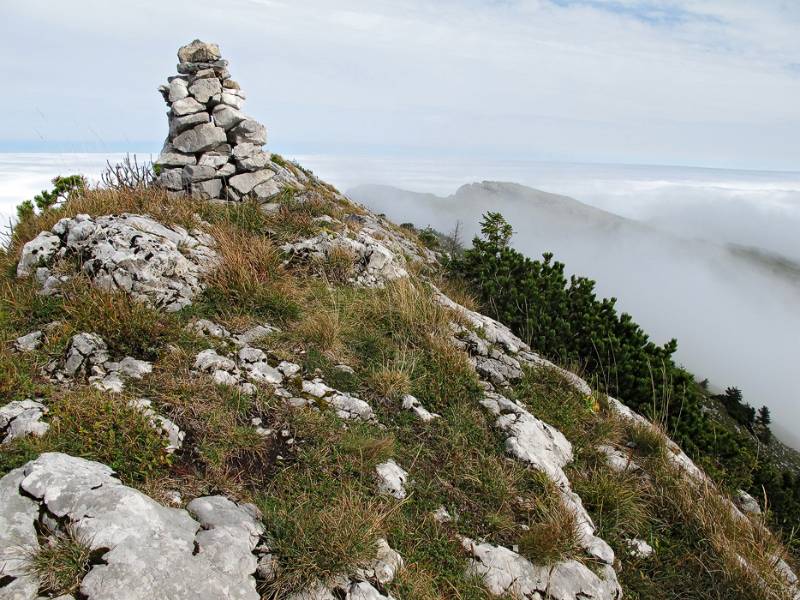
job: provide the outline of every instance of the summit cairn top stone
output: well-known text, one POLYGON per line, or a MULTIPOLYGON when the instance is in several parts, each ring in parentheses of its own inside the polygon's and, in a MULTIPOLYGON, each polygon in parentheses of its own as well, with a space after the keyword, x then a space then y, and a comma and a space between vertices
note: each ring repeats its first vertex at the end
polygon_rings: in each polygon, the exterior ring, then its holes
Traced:
POLYGON ((227 61, 223 59, 218 45, 196 39, 178 50, 178 75, 172 76, 159 90, 168 106, 169 133, 156 164, 159 168, 159 182, 172 198, 190 195, 203 199, 240 201, 249 196, 263 203, 280 191, 280 186, 273 179, 280 168, 263 148, 267 141, 267 127, 240 111, 246 97, 237 82, 230 78, 227 61))

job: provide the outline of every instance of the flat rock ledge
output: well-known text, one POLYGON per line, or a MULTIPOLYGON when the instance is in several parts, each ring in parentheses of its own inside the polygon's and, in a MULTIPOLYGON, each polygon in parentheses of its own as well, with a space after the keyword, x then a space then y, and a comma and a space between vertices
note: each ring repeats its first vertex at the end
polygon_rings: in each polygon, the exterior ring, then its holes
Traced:
POLYGON ((23 246, 17 269, 17 277, 35 276, 42 288, 41 293, 48 295, 57 294, 61 284, 70 278, 69 274, 56 274, 55 264, 68 265, 67 259, 74 258, 80 261, 82 272, 99 288, 107 290, 121 290, 157 308, 172 312, 191 304, 192 299, 203 289, 202 276, 215 266, 219 259, 215 251, 213 238, 197 230, 189 231, 177 226, 167 227, 145 215, 123 214, 94 217, 83 215, 62 219, 49 231, 44 231, 23 246))
POLYGON ((38 549, 37 526, 63 527, 68 523, 76 535, 101 557, 81 581, 80 596, 92 600, 137 600, 152 598, 219 600, 228 599, 259 600, 254 576, 259 558, 255 552, 263 532, 257 509, 251 505, 239 505, 221 496, 198 498, 189 503, 187 510, 165 507, 140 492, 121 483, 110 468, 99 463, 58 453, 47 453, 0 478, 0 571, 4 576, 0 585, 0 597, 24 600, 39 598, 38 583, 26 569, 26 555, 38 549))

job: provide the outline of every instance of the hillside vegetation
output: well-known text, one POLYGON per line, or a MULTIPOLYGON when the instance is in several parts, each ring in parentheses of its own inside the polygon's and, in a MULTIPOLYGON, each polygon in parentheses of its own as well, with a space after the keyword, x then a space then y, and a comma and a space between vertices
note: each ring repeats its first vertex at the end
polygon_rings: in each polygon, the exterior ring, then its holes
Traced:
MULTIPOLYGON (((170 199, 154 185, 70 186, 62 200, 25 212, 2 255, 0 290, 0 393, 4 404, 34 398, 45 407, 46 432, 7 439, 0 450, 0 475, 10 474, 46 453, 56 452, 107 464, 124 484, 166 505, 194 509, 189 499, 213 495, 256 506, 259 530, 253 551, 260 567, 249 575, 262 598, 617 598, 620 590, 626 598, 791 598, 794 592, 778 560, 786 552, 758 515, 743 515, 727 500, 726 490, 748 485, 756 457, 747 441, 715 426, 699 409, 693 377, 670 362, 674 344, 657 348, 629 317, 617 316, 611 301, 596 301, 589 280, 564 281, 562 264, 529 261, 508 248, 509 229, 497 216, 487 220, 484 238, 454 261, 425 248, 415 233, 375 217, 308 173, 276 156, 273 160, 306 182, 301 190, 287 186, 276 200, 277 210, 262 211, 256 203, 213 204, 189 198, 170 199), (42 295, 37 278, 16 276, 22 246, 66 217, 147 214, 163 225, 209 234, 219 260, 190 304, 171 313, 116 288, 98 286, 87 255, 66 254, 48 267, 65 278, 54 295, 42 295), (61 364, 82 331, 101 337, 113 361, 126 356, 151 363, 153 371, 125 380, 121 391, 104 390, 90 371, 59 380, 50 365, 61 364), (537 351, 568 367, 581 367, 595 391, 573 375, 534 355, 502 326, 469 310, 478 306, 508 324, 537 351), (249 378, 243 350, 262 353, 273 380, 249 378), (375 271, 355 242, 393 249, 375 271), (180 443, 169 446, 151 414, 166 418, 182 432, 180 443), (663 434, 668 431, 721 485, 706 479, 663 434), (33 331, 42 331, 41 343, 24 352, 14 340, 33 331), (223 365, 227 378, 202 372, 201 355, 223 365), (302 259, 299 242, 310 240, 333 244, 302 259), (607 393, 657 421, 655 427, 623 409, 607 393), (135 402, 144 397, 154 413, 143 413, 135 402)), ((38 532, 40 546, 23 561, 41 596, 87 593, 104 551, 63 523, 38 532)), ((0 580, 0 590, 23 579, 14 570, 0 580)))

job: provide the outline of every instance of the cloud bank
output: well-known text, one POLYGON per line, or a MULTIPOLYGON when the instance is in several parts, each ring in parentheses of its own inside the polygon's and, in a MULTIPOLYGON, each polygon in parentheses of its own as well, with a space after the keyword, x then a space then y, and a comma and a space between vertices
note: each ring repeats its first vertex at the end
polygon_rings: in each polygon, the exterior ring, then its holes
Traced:
POLYGON ((156 117, 164 107, 154 88, 174 69, 176 47, 197 36, 219 42, 251 98, 246 109, 271 128, 272 146, 279 151, 534 158, 556 160, 710 165, 749 168, 795 168, 800 162, 800 105, 795 101, 800 95, 800 5, 779 0, 614 0, 443 0, 439 2, 367 0, 233 0, 223 3, 201 0, 190 4, 146 0, 102 4, 96 0, 32 1, 4 4, 0 51, 8 57, 6 79, 13 82, 13 92, 0 98, 0 144, 7 150, 42 148, 77 151, 157 150, 166 125, 156 117))
MULTIPOLYGON (((792 431, 800 421, 800 395, 796 383, 797 341, 800 337, 800 276, 796 273, 775 272, 758 261, 744 260, 716 243, 687 240, 564 198, 506 184, 478 184, 462 188, 454 195, 443 198, 425 194, 407 194, 394 189, 369 186, 352 191, 354 198, 400 222, 410 221, 449 232, 457 218, 462 221, 467 238, 477 233, 481 213, 490 210, 501 211, 515 228, 514 247, 534 258, 549 250, 566 265, 568 272, 595 278, 599 297, 618 297, 618 309, 630 313, 659 344, 675 336, 680 342, 676 358, 699 377, 708 377, 718 390, 728 386, 740 386, 747 401, 757 406, 766 404, 774 411, 776 428, 783 438, 799 447, 800 441, 792 431)), ((770 237, 769 231, 763 231, 760 239, 764 244, 770 237)))

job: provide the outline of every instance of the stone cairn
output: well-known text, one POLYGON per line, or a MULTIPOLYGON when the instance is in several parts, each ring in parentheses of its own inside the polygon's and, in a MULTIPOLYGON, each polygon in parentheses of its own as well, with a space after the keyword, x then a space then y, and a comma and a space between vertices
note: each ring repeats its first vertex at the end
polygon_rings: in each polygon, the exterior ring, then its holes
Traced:
POLYGON ((159 170, 159 182, 172 198, 189 194, 199 198, 239 201, 247 197, 253 197, 262 202, 281 190, 274 179, 275 171, 270 169, 271 155, 262 149, 268 139, 265 126, 240 112, 245 96, 238 83, 230 78, 227 61, 222 59, 218 45, 195 40, 178 50, 177 76, 169 77, 167 85, 162 85, 159 89, 168 106, 169 133, 156 164, 159 170))

